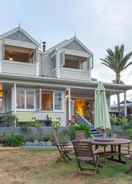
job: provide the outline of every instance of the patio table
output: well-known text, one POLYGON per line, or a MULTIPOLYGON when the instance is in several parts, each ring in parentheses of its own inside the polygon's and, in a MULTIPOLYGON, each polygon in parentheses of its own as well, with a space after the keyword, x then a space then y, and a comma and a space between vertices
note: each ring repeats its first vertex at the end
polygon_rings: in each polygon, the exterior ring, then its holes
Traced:
POLYGON ((94 145, 95 145, 96 149, 100 146, 103 146, 104 148, 104 153, 105 157, 107 153, 106 151, 106 147, 109 146, 111 147, 110 155, 111 153, 111 155, 109 159, 113 161, 119 162, 121 163, 125 163, 123 164, 127 163, 122 159, 122 151, 121 153, 122 149, 123 144, 124 145, 128 145, 132 142, 128 139, 112 138, 111 140, 107 141, 104 140, 104 142, 102 138, 102 140, 94 139, 90 140, 91 144, 94 145), (116 152, 114 151, 116 150, 117 158, 116 157, 115 159, 113 154, 116 152), (116 149, 113 148, 118 148, 116 149))

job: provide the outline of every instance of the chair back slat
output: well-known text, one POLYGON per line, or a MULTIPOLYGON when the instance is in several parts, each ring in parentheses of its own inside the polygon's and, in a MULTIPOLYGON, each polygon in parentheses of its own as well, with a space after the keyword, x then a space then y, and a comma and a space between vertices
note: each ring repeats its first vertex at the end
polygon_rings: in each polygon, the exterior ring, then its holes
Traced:
POLYGON ((73 141, 73 146, 75 151, 76 157, 93 157, 93 153, 92 144, 88 142, 84 141, 73 141))

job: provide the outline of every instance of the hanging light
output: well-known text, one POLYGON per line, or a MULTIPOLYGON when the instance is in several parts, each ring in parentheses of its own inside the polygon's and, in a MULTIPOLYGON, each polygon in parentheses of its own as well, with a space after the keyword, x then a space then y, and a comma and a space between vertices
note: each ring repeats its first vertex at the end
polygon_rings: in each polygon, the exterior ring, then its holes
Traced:
POLYGON ((69 92, 66 88, 65 93, 65 98, 68 99, 69 97, 69 92))

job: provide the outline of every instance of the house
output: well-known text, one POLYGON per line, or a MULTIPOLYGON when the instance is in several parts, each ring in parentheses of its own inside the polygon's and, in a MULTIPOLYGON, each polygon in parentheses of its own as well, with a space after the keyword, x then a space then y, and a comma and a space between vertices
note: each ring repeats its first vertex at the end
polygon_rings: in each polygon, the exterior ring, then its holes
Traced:
POLYGON ((121 114, 119 115, 124 115, 124 108, 126 105, 127 115, 130 117, 132 117, 132 101, 128 100, 125 101, 127 102, 121 101, 120 104, 120 111, 119 113, 118 106, 117 104, 113 104, 111 107, 111 114, 116 115, 121 114))
MULTIPOLYGON (((17 117, 19 122, 31 121, 35 118, 41 120, 45 120, 49 112, 51 112, 61 121, 62 125, 66 124, 68 120, 71 120, 73 115, 77 112, 89 120, 94 121, 94 102, 95 90, 97 86, 97 81, 91 78, 91 72, 93 68, 93 53, 76 37, 64 41, 51 48, 46 50, 46 43, 43 41, 43 50, 41 50, 40 44, 28 33, 20 27, 18 27, 6 33, 5 33, 0 36, 0 115, 2 116, 6 114, 13 114, 17 117)), ((117 93, 124 93, 124 100, 126 100, 126 91, 132 89, 132 86, 121 84, 103 83, 106 89, 107 100, 109 105, 110 95, 117 93)), ((123 110, 126 116, 126 106, 123 110)), ((108 74, 104 74, 104 76, 108 74)))

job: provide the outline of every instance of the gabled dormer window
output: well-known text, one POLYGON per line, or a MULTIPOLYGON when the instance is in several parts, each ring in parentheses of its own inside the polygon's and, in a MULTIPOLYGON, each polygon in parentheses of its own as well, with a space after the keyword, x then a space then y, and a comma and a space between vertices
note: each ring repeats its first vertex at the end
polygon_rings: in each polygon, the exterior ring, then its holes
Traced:
POLYGON ((14 61, 28 63, 32 63, 34 62, 35 54, 35 50, 27 48, 18 47, 12 46, 8 46, 6 45, 5 47, 4 60, 14 61))
POLYGON ((76 69, 83 69, 83 65, 86 60, 86 58, 77 56, 69 55, 65 55, 65 58, 63 67, 67 68, 76 69))

